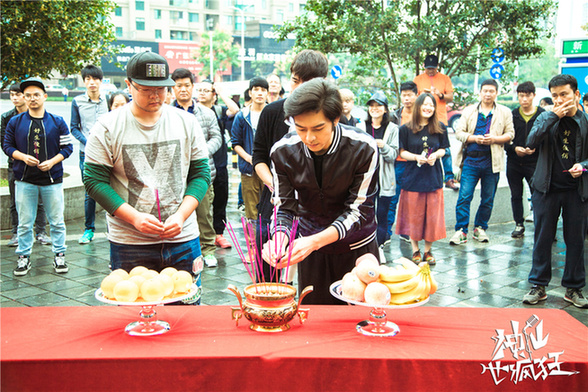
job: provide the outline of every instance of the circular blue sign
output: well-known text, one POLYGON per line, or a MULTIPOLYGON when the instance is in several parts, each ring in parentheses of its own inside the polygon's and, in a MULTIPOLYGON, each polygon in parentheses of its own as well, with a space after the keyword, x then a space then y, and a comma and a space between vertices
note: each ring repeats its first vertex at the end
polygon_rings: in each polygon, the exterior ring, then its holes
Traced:
POLYGON ((504 60, 504 50, 501 48, 494 48, 491 53, 491 58, 494 63, 502 63, 504 60))
POLYGON ((338 65, 334 65, 331 70, 331 74, 334 79, 338 79, 342 74, 342 68, 338 65))
POLYGON ((493 79, 500 79, 502 76, 503 71, 504 73, 504 67, 500 64, 494 64, 490 69, 490 74, 493 79))

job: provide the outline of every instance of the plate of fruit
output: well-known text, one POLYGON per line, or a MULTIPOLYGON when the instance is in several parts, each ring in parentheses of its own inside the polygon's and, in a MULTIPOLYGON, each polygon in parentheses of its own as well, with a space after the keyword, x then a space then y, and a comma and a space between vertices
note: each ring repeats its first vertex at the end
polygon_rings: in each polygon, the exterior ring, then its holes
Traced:
POLYGON ((179 271, 172 267, 166 268, 159 273, 139 265, 128 272, 122 269, 115 270, 103 279, 100 289, 96 290, 95 295, 96 299, 102 302, 115 305, 157 305, 181 301, 195 294, 197 288, 193 283, 192 275, 186 271, 179 271))
POLYGON ((101 302, 114 305, 141 306, 140 319, 127 325, 124 331, 133 336, 146 336, 155 335, 167 332, 170 328, 169 323, 157 319, 154 307, 158 305, 173 303, 188 299, 196 295, 199 288, 193 281, 192 273, 170 267, 159 272, 139 266, 134 268, 130 272, 120 269, 114 270, 102 280, 101 287, 95 291, 95 298, 101 302))
POLYGON ((405 258, 396 259, 393 266, 380 265, 376 257, 370 254, 366 254, 357 259, 355 268, 344 276, 342 280, 334 282, 330 287, 330 292, 334 297, 350 304, 373 308, 370 314, 370 319, 359 322, 356 328, 362 334, 372 336, 395 336, 399 331, 398 325, 387 320, 385 309, 411 308, 423 305, 428 302, 430 297, 437 289, 438 285, 427 263, 423 262, 418 265, 405 258))

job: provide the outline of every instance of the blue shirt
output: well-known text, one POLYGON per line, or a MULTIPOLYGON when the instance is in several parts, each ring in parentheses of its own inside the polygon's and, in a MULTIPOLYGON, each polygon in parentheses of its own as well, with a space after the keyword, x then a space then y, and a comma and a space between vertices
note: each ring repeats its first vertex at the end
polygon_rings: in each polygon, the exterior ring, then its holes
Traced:
MULTIPOLYGON (((464 163, 473 167, 482 168, 492 168, 492 159, 489 145, 480 145, 476 143, 470 143, 467 147, 467 154, 464 163), (470 153, 478 154, 480 156, 470 156, 470 153)), ((474 135, 484 135, 489 133, 493 115, 492 111, 486 116, 481 112, 479 112, 475 132, 474 130, 474 135)))

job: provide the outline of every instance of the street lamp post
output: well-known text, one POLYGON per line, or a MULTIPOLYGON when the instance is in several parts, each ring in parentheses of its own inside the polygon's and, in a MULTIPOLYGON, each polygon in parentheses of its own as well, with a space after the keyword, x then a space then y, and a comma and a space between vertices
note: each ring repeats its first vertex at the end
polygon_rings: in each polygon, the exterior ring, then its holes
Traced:
POLYGON ((244 15, 245 7, 249 7, 249 5, 241 5, 241 7, 231 6, 231 8, 235 9, 241 13, 241 48, 242 52, 241 71, 241 80, 244 81, 245 79, 245 56, 246 54, 244 42, 244 35, 245 17, 244 15))
POLYGON ((210 79, 214 84, 213 65, 213 33, 214 21, 211 17, 206 20, 206 25, 207 29, 209 32, 209 49, 210 69, 210 79))

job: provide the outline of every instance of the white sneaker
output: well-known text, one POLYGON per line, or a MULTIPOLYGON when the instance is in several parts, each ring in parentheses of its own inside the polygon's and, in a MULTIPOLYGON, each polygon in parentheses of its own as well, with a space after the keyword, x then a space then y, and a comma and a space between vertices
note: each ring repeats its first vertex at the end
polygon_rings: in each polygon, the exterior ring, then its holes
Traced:
POLYGON ((473 238, 476 240, 480 242, 489 242, 489 238, 485 232, 485 230, 480 227, 477 227, 474 229, 473 238))
POLYGON ((204 256, 204 261, 207 267, 216 267, 218 264, 218 262, 215 256, 211 254, 204 256))
POLYGON ((467 236, 463 231, 463 229, 458 229, 455 233, 451 238, 449 242, 452 245, 457 245, 462 244, 467 242, 467 236))
POLYGON ((64 253, 56 253, 54 259, 54 268, 56 273, 67 273, 68 271, 68 267, 65 261, 65 257, 64 253))

